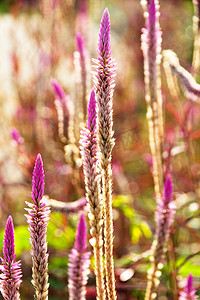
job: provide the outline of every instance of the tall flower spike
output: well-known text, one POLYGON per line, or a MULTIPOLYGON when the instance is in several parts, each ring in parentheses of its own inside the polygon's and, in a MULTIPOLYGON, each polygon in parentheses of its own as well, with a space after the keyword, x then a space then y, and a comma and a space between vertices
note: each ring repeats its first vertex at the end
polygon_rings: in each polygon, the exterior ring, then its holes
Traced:
POLYGON ((48 280, 48 258, 46 237, 47 227, 48 222, 49 218, 50 209, 47 205, 47 197, 43 196, 44 192, 44 174, 42 158, 38 153, 33 173, 32 186, 32 199, 34 204, 27 202, 26 203, 29 208, 24 208, 28 213, 26 216, 29 225, 30 239, 32 260, 33 264, 32 271, 32 283, 35 289, 35 299, 40 300, 48 300, 48 289, 49 285, 48 280))
POLYGON ((193 278, 191 274, 190 273, 187 279, 187 283, 183 291, 180 292, 180 295, 179 300, 194 300, 199 298, 197 297, 199 296, 195 295, 196 291, 193 287, 193 278))
POLYGON ((152 260, 151 258, 152 265, 148 273, 148 279, 145 300, 155 299, 157 295, 157 287, 159 284, 159 278, 161 274, 162 262, 165 253, 165 249, 169 236, 169 231, 173 221, 175 210, 175 205, 173 201, 172 195, 173 189, 172 180, 170 175, 167 175, 164 187, 163 196, 159 203, 158 201, 157 209, 155 217, 156 223, 156 230, 155 239, 152 246, 152 260))
POLYGON ((68 281, 69 296, 69 300, 85 300, 86 298, 86 286, 88 279, 90 260, 90 252, 86 252, 87 242, 87 236, 86 223, 85 218, 83 214, 81 214, 77 228, 75 244, 69 256, 68 275, 69 276, 68 281))
POLYGON ((100 27, 98 46, 98 53, 99 55, 97 60, 92 60, 96 63, 94 75, 94 84, 97 97, 98 115, 98 123, 97 127, 98 137, 98 142, 100 150, 100 162, 102 170, 103 193, 104 215, 105 230, 104 234, 105 248, 105 260, 106 278, 108 299, 116 299, 114 268, 113 253, 113 228, 112 205, 112 182, 111 159, 111 153, 114 145, 113 130, 113 103, 114 79, 116 70, 114 61, 111 56, 110 35, 110 19, 107 7, 104 11, 101 22, 100 27))
POLYGON ((95 264, 96 283, 97 289, 97 299, 105 300, 104 275, 103 269, 102 232, 103 217, 102 208, 102 198, 100 192, 99 160, 99 149, 98 147, 96 126, 97 120, 97 109, 96 104, 95 93, 94 89, 92 89, 88 106, 88 114, 87 127, 89 128, 84 128, 81 133, 80 146, 81 154, 83 162, 83 169, 85 177, 86 196, 89 208, 89 213, 90 231, 92 238, 90 241, 93 247, 94 252, 95 264))
POLYGON ((145 97, 147 105, 147 116, 149 131, 149 142, 152 156, 153 160, 153 175, 155 191, 157 201, 159 201, 161 197, 163 181, 163 177, 161 145, 163 141, 163 116, 162 107, 161 84, 160 68, 161 60, 161 30, 159 24, 159 0, 150 0, 147 4, 147 1, 141 0, 141 4, 147 9, 144 14, 145 18, 145 28, 142 29, 142 34, 141 39, 142 43, 141 47, 143 52, 144 60, 145 93, 145 97))
POLYGON ((2 272, 0 275, 0 288, 2 295, 5 300, 18 300, 20 299, 19 288, 22 281, 21 280, 22 275, 21 268, 20 269, 21 263, 18 261, 16 261, 15 248, 14 236, 14 232, 13 221, 11 216, 9 216, 6 223, 4 239, 3 248, 3 258, 1 258, 2 265, 0 267, 0 271, 2 272))

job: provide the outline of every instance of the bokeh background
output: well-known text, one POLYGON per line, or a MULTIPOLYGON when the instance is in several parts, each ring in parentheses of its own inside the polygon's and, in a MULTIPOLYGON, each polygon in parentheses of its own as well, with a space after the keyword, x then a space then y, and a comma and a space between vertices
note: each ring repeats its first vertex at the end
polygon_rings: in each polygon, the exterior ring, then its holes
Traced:
MULTIPOLYGON (((143 13, 139 0, 113 0, 108 1, 92 0, 37 0, 5 1, 0 0, 0 254, 2 251, 4 228, 8 214, 14 218, 17 259, 22 260, 23 280, 20 290, 22 300, 33 299, 33 287, 31 283, 31 261, 28 229, 24 213, 25 201, 31 201, 31 185, 33 166, 37 154, 41 153, 44 162, 45 178, 45 192, 50 198, 65 202, 70 202, 84 197, 84 180, 80 159, 75 166, 66 162, 64 147, 58 136, 58 123, 53 91, 50 81, 52 77, 56 78, 77 107, 80 86, 77 80, 77 72, 74 65, 74 51, 76 51, 76 33, 81 32, 92 64, 91 58, 97 58, 98 29, 104 8, 108 7, 111 19, 111 35, 112 55, 117 64, 116 86, 114 96, 114 127, 116 143, 113 153, 113 206, 115 238, 114 242, 117 288, 120 300, 127 299, 143 299, 146 286, 146 272, 149 267, 148 257, 155 229, 154 214, 156 208, 151 170, 151 159, 148 141, 148 132, 144 94, 143 58, 140 46, 141 29, 144 25, 143 13), (11 134, 13 126, 19 131, 21 138, 16 143, 11 134)), ((171 230, 170 239, 159 290, 159 299, 178 299, 178 290, 184 286, 186 275, 193 273, 195 287, 200 290, 200 228, 199 209, 200 133, 200 106, 192 103, 184 97, 181 87, 178 97, 174 97, 167 86, 165 73, 162 67, 162 87, 165 124, 164 162, 166 169, 170 162, 174 184, 174 198, 176 202, 177 212, 175 222, 171 230)), ((53 212, 51 216, 48 229, 50 299, 55 300, 67 299, 67 272, 68 254, 73 246, 78 215, 74 214, 66 215, 53 212)), ((187 70, 192 72, 191 65, 193 49, 193 5, 191 0, 160 0, 160 23, 163 33, 163 49, 171 49, 177 53, 181 63, 187 70)), ((86 299, 95 299, 94 275, 91 267, 86 299)), ((82 124, 76 120, 76 144, 79 148, 79 131, 82 124)), ((88 94, 92 84, 92 77, 88 74, 88 94)))

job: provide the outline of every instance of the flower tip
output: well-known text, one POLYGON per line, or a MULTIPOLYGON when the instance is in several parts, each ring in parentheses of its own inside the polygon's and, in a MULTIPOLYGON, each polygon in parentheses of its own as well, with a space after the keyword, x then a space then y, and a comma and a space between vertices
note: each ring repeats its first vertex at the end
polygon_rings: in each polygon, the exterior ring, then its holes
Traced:
POLYGON ((110 15, 107 7, 106 7, 103 13, 101 21, 101 26, 104 27, 108 27, 110 24, 110 15))
POLYGON ((172 200, 173 187, 171 175, 169 174, 167 174, 164 187, 164 198, 163 200, 167 203, 171 202, 172 200))
POLYGON ((149 25, 151 26, 155 26, 156 18, 156 9, 155 0, 151 0, 148 8, 149 16, 149 25))
POLYGON ((44 192, 44 176, 43 163, 42 159, 41 154, 38 154, 36 159, 34 168, 33 172, 32 185, 32 196, 33 202, 37 205, 40 200, 42 199, 44 192))
POLYGON ((75 244, 74 248, 81 253, 86 249, 87 239, 87 228, 84 214, 82 213, 81 213, 77 227, 76 236, 75 244))
POLYGON ((76 34, 76 45, 77 49, 81 54, 83 52, 84 44, 82 35, 78 32, 76 34))
POLYGON ((189 294, 192 290, 193 286, 193 279, 192 274, 189 274, 187 281, 187 288, 189 294))
POLYGON ((13 224, 13 220, 11 215, 9 215, 8 219, 7 217, 6 228, 8 226, 13 228, 14 227, 13 224))
POLYGON ((50 80, 54 91, 55 97, 60 100, 61 100, 65 97, 65 93, 61 86, 60 85, 55 78, 51 78, 51 80, 50 80))
POLYGON ((92 131, 93 131, 94 128, 95 130, 96 123, 96 119, 97 115, 96 106, 97 105, 96 101, 95 92, 94 88, 91 89, 90 97, 88 105, 88 116, 87 125, 89 130, 92 131))

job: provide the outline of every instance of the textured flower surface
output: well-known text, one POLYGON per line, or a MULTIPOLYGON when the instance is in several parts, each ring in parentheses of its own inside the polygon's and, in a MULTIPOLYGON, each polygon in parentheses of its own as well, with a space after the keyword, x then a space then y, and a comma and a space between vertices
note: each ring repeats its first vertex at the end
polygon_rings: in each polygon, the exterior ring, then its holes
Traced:
POLYGON ((190 273, 187 279, 187 283, 183 291, 180 292, 180 295, 179 300, 194 300, 199 298, 197 297, 199 296, 195 295, 196 291, 193 287, 193 278, 191 274, 190 273))
POLYGON ((69 256, 68 273, 69 278, 68 279, 69 299, 72 300, 84 300, 86 296, 86 286, 88 279, 90 260, 90 252, 86 252, 87 242, 87 236, 86 223, 85 219, 84 214, 81 214, 80 217, 77 228, 75 243, 74 247, 71 252, 69 256))
POLYGON ((20 287, 22 274, 20 266, 22 264, 18 261, 16 261, 15 248, 14 236, 14 232, 13 221, 11 216, 9 216, 6 223, 4 239, 3 248, 3 258, 1 258, 2 265, 0 267, 0 271, 2 272, 0 275, 0 289, 4 299, 7 300, 16 300, 20 299, 19 288, 20 287))
POLYGON ((115 85, 114 83, 114 79, 116 75, 116 66, 114 61, 111 56, 110 35, 110 18, 109 13, 107 7, 104 11, 101 22, 100 27, 98 46, 98 59, 93 59, 96 65, 95 68, 94 77, 93 75, 95 91, 97 96, 98 116, 98 126, 99 144, 101 152, 102 159, 102 166, 108 165, 110 161, 111 157, 111 152, 114 145, 113 130, 113 94, 115 85))
POLYGON ((86 196, 89 208, 89 214, 88 214, 90 225, 90 231, 92 238, 90 241, 94 249, 95 267, 97 294, 98 299, 105 299, 104 277, 103 256, 102 246, 103 244, 102 239, 103 209, 102 198, 100 194, 100 185, 99 162, 99 149, 97 139, 97 105, 95 97, 95 93, 94 89, 92 89, 88 106, 88 110, 87 127, 89 128, 84 128, 81 133, 80 145, 81 154, 83 162, 83 169, 85 177, 86 196))
POLYGON ((43 300, 48 299, 48 286, 49 288, 48 279, 48 258, 46 236, 47 226, 49 218, 50 209, 47 205, 47 198, 43 196, 44 194, 44 175, 43 164, 42 159, 40 154, 38 154, 35 165, 33 173, 32 186, 32 199, 34 204, 27 202, 26 203, 29 208, 25 209, 28 213, 26 216, 29 227, 31 248, 32 262, 33 262, 32 275, 33 279, 32 280, 35 290, 35 298, 43 300))

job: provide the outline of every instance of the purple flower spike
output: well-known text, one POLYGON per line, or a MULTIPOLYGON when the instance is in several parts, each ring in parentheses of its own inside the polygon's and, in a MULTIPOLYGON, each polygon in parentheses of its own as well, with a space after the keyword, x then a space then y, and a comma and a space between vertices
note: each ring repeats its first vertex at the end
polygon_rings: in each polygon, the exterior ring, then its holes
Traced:
POLYGON ((111 56, 110 35, 110 18, 109 13, 107 7, 104 11, 101 22, 100 27, 98 46, 98 51, 97 49, 99 55, 97 60, 93 60, 96 64, 95 68, 94 77, 93 76, 95 91, 97 96, 98 116, 98 139, 101 153, 102 165, 104 169, 110 162, 111 158, 111 152, 114 145, 113 133, 113 94, 115 85, 114 80, 116 73, 116 66, 114 61, 111 56))
POLYGON ((87 246, 87 228, 85 218, 83 212, 80 217, 79 222, 77 227, 76 238, 74 247, 78 252, 83 253, 87 246))
POLYGON ((187 283, 183 291, 180 292, 180 295, 179 300, 194 300, 198 298, 198 297, 199 296, 195 295, 196 291, 193 287, 193 278, 191 274, 189 274, 187 281, 187 283))
POLYGON ((163 239, 167 240, 170 227, 171 226, 173 222, 173 218, 175 211, 175 205, 172 200, 173 200, 172 196, 173 190, 173 186, 171 176, 168 174, 165 181, 164 190, 162 200, 158 203, 156 215, 157 230, 157 234, 163 241, 163 239))
POLYGON ((48 300, 48 286, 49 288, 48 279, 48 258, 46 237, 47 227, 48 222, 49 218, 50 209, 47 205, 47 197, 43 197, 44 191, 44 177, 43 164, 42 159, 40 154, 38 154, 35 165, 33 173, 33 177, 32 186, 33 184, 32 193, 32 199, 34 204, 27 202, 26 203, 29 208, 24 209, 29 213, 26 216, 29 225, 30 239, 32 260, 33 264, 32 271, 32 283, 35 289, 35 299, 39 299, 48 300))
POLYGON ((92 88, 90 96, 90 100, 88 106, 88 115, 87 126, 90 132, 93 134, 96 129, 97 115, 97 111, 96 107, 97 103, 95 97, 95 93, 94 88, 92 88))
POLYGON ((57 79, 52 78, 51 81, 52 86, 54 91, 55 97, 55 98, 59 100, 63 100, 65 97, 65 93, 61 86, 59 84, 56 80, 57 79))
POLYGON ((166 178, 164 189, 163 198, 163 203, 164 201, 166 205, 172 201, 173 186, 171 176, 168 174, 166 178))
POLYGON ((0 274, 0 289, 4 299, 7 300, 18 300, 20 299, 19 288, 22 281, 21 280, 22 274, 20 266, 21 264, 18 260, 17 263, 15 259, 16 257, 15 253, 14 232, 13 221, 11 216, 9 216, 6 225, 4 238, 3 253, 4 258, 1 258, 2 265, 0 266, 0 270, 3 274, 0 274))
POLYGON ((69 256, 68 275, 69 277, 68 282, 69 296, 69 300, 85 300, 86 290, 86 286, 88 279, 90 260, 90 252, 86 252, 86 243, 87 237, 86 224, 85 219, 83 214, 81 214, 77 228, 76 238, 75 243, 75 245, 71 252, 69 256))
POLYGON ((97 299, 105 300, 104 273, 103 265, 102 236, 102 226, 103 222, 102 203, 100 192, 99 159, 99 151, 97 139, 97 105, 95 97, 95 93, 94 89, 92 89, 88 106, 88 113, 87 128, 85 128, 81 131, 80 148, 83 161, 83 169, 85 177, 86 196, 89 208, 89 214, 88 214, 90 226, 90 231, 92 238, 90 241, 92 245, 94 250, 95 266, 96 282, 97 292, 97 299))
POLYGON ((32 199, 35 205, 39 205, 39 203, 42 198, 44 194, 44 175, 43 164, 42 159, 40 154, 38 154, 36 160, 34 169, 33 173, 32 184, 32 199))

